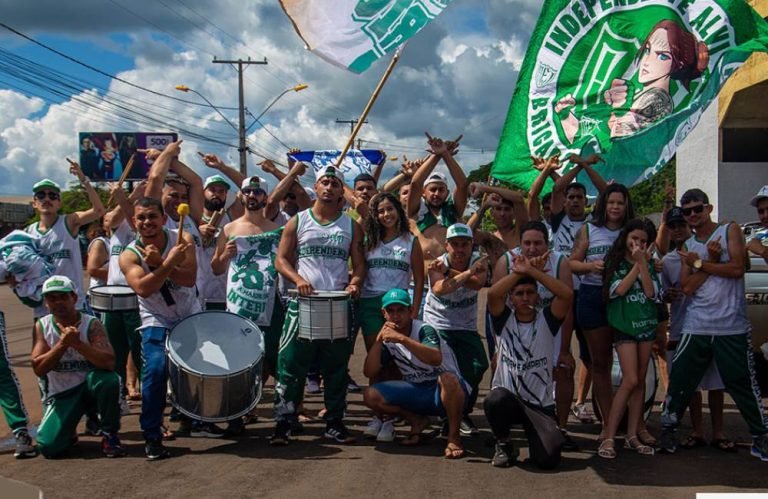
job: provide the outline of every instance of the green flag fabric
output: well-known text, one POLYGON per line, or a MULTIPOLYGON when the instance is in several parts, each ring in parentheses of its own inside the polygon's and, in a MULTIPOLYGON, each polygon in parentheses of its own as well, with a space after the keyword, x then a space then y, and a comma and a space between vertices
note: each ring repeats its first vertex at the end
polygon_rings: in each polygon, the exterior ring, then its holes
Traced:
POLYGON ((539 172, 532 168, 530 155, 548 157, 558 153, 563 161, 562 172, 571 166, 564 161, 570 153, 583 154, 600 153, 605 161, 595 167, 605 177, 630 186, 650 177, 670 160, 678 147, 695 126, 707 106, 716 96, 727 79, 754 51, 768 52, 768 24, 743 0, 546 0, 530 41, 519 75, 491 172, 491 177, 527 190, 539 172))

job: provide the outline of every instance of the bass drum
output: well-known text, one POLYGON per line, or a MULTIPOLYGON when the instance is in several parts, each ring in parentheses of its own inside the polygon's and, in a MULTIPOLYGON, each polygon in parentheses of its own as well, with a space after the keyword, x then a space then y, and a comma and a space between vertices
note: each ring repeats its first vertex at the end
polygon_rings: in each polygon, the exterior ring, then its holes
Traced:
POLYGON ((264 337, 258 326, 241 316, 224 311, 209 311, 192 315, 179 322, 171 331, 166 341, 172 405, 187 416, 207 422, 222 422, 232 420, 247 414, 257 405, 262 393, 262 367, 264 356, 264 337))
MULTIPOLYGON (((645 381, 644 412, 644 420, 648 420, 654 406, 656 392, 658 385, 658 378, 656 365, 653 354, 651 355, 645 381)), ((622 376, 618 356, 615 350, 613 352, 612 383, 614 392, 618 389, 621 383, 622 376)), ((627 418, 625 413, 624 419, 627 418)))

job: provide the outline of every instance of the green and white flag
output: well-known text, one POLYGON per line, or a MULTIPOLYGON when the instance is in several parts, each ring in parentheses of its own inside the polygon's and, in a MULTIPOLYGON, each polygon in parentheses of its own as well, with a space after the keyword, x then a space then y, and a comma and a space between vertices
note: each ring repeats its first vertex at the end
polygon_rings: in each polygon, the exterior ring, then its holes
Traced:
POLYGON ((605 177, 630 186, 653 175, 673 157, 677 148, 695 126, 707 106, 716 96, 727 79, 755 51, 768 51, 768 24, 743 0, 546 0, 530 41, 510 106, 491 173, 492 177, 524 189, 528 189, 539 172, 531 167, 530 155, 546 157, 559 153, 563 161, 571 153, 584 154, 599 153, 605 159, 595 167, 605 177))
POLYGON ((395 49, 419 31, 441 13, 452 0, 281 0, 281 5, 309 49, 328 61, 357 73, 362 73, 374 62, 395 49))

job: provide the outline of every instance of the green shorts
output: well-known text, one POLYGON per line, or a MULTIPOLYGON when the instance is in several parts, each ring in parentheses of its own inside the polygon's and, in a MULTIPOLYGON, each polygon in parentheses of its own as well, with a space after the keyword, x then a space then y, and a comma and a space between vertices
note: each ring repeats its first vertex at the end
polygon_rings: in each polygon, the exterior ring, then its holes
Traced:
POLYGON ((643 342, 654 341, 656 337, 656 333, 655 329, 644 332, 634 336, 622 332, 613 328, 614 338, 613 344, 616 345, 629 342, 639 343, 643 342))
POLYGON ((382 301, 383 295, 374 297, 362 298, 357 301, 356 314, 363 336, 375 336, 380 332, 385 322, 382 310, 382 301))

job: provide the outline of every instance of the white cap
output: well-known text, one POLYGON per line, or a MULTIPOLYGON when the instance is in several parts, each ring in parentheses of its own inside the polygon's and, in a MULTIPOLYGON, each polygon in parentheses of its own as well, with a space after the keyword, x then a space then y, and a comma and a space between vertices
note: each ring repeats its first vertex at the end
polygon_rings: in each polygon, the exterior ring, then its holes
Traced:
POLYGON ((63 293, 76 292, 76 287, 70 278, 62 275, 53 275, 46 280, 43 285, 42 290, 43 295, 54 292, 59 292, 63 293))
POLYGON ((258 176, 251 176, 245 178, 242 182, 240 188, 241 190, 248 189, 260 189, 269 194, 269 186, 266 180, 258 176))
POLYGON ((457 223, 448 227, 446 234, 446 240, 459 237, 464 237, 472 239, 473 237, 472 229, 468 225, 461 223, 457 223))
POLYGON ((316 180, 320 180, 323 176, 329 176, 338 178, 344 184, 344 176, 342 171, 333 165, 327 165, 316 171, 316 180))
POLYGON ((447 179, 445 175, 439 172, 434 172, 429 175, 424 183, 425 186, 432 183, 441 183, 447 186, 447 179))
POLYGON ((764 185, 752 199, 751 198, 750 204, 755 207, 756 207, 760 199, 767 198, 768 198, 768 185, 764 185))

